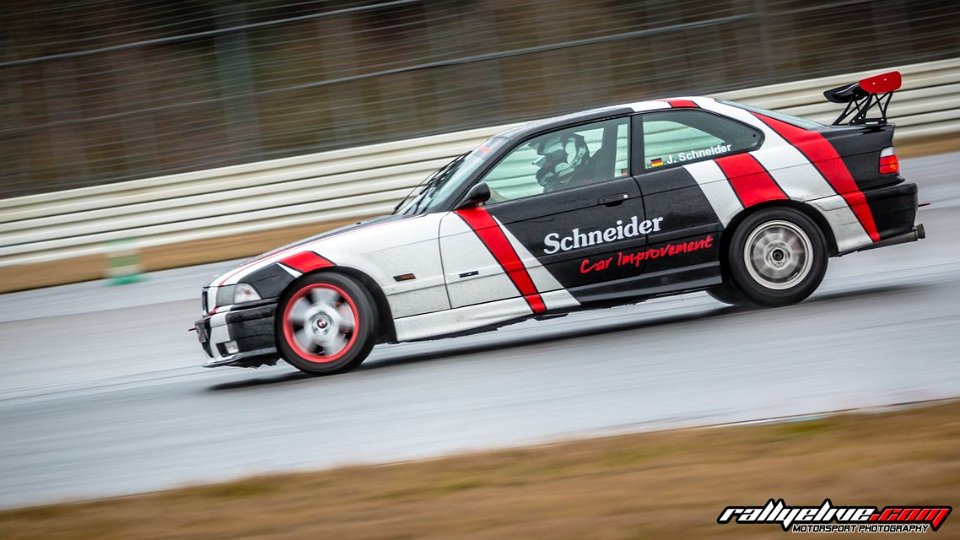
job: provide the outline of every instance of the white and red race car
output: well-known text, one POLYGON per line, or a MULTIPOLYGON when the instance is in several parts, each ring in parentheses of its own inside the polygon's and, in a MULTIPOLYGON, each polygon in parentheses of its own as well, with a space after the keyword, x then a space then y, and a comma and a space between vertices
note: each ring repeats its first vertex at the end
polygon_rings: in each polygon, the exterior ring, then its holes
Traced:
POLYGON ((917 187, 901 178, 893 144, 894 127, 885 117, 891 93, 900 86, 895 71, 825 92, 828 99, 848 106, 833 126, 705 97, 655 100, 588 111, 531 123, 499 134, 435 172, 392 214, 328 232, 264 255, 218 277, 203 289, 203 316, 195 325, 210 366, 257 366, 283 360, 306 372, 320 374, 343 372, 361 364, 376 343, 422 340, 492 329, 518 320, 594 307, 638 302, 650 297, 704 290, 723 302, 779 306, 801 301, 815 290, 823 278, 829 257, 923 238, 922 226, 915 226, 917 187))

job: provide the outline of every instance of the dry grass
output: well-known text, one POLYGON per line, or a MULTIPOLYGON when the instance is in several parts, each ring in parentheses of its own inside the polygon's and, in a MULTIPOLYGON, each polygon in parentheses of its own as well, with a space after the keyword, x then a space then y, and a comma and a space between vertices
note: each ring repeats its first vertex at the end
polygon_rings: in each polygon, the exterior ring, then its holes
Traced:
MULTIPOLYGON (((960 491, 960 401, 887 413, 846 415, 792 423, 638 434, 389 465, 353 467, 313 473, 257 477, 227 483, 84 503, 45 506, 0 513, 0 537, 7 539, 246 538, 394 538, 548 538, 597 539, 782 537, 777 526, 719 525, 714 521, 723 507, 730 504, 762 505, 769 498, 783 497, 791 504, 816 504, 829 497, 837 504, 957 504, 960 491)), ((937 534, 937 538, 960 538, 960 518, 951 516, 937 534)))
POLYGON ((951 152, 960 151, 960 137, 952 136, 942 136, 942 135, 911 140, 910 142, 899 144, 896 147, 899 158, 912 158, 951 152))
MULTIPOLYGON (((142 249, 138 252, 141 270, 150 271, 166 269, 253 256, 310 236, 356 222, 358 219, 332 221, 196 241, 142 249)), ((4 267, 0 267, 0 293, 107 278, 108 260, 106 256, 86 256, 57 261, 4 267)))

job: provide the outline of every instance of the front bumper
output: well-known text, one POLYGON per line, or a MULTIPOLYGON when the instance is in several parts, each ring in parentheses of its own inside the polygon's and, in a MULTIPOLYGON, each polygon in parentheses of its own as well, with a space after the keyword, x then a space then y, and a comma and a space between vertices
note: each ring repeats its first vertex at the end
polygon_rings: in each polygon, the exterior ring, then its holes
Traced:
POLYGON ((262 365, 274 365, 279 358, 276 348, 274 326, 274 319, 276 308, 275 300, 257 302, 227 311, 206 315, 194 323, 201 346, 209 358, 204 367, 232 366, 255 367, 262 365))

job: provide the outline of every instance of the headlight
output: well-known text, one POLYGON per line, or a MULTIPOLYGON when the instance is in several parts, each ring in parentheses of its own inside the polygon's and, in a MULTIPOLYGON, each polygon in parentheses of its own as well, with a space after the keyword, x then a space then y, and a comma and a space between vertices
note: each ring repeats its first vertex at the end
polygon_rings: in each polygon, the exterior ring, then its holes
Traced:
POLYGON ((231 305, 233 302, 235 286, 233 285, 219 287, 217 290, 217 295, 214 307, 218 308, 224 306, 231 305))
POLYGON ((236 287, 233 300, 235 304, 257 300, 261 299, 260 295, 253 286, 245 283, 238 283, 236 287))
POLYGON ((216 307, 221 307, 234 304, 253 301, 261 299, 260 295, 253 286, 245 283, 241 283, 236 285, 231 285, 220 287, 217 294, 216 307))

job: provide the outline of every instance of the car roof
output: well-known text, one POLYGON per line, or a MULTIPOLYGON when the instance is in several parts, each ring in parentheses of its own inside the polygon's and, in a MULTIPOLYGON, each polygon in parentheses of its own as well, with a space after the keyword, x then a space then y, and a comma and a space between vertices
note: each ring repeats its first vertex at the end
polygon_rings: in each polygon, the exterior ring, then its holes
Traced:
POLYGON ((526 138, 537 133, 561 128, 565 126, 616 116, 669 108, 668 100, 713 99, 700 96, 685 96, 683 97, 672 97, 590 109, 532 121, 517 125, 497 134, 496 137, 503 137, 513 140, 526 138))

